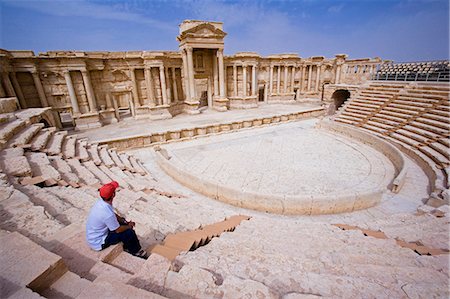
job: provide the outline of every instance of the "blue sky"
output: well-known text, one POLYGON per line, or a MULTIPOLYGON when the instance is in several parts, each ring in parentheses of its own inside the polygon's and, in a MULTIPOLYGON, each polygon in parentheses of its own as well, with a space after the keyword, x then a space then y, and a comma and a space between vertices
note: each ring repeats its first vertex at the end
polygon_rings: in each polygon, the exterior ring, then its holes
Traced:
POLYGON ((225 40, 225 54, 229 55, 241 51, 253 51, 265 56, 276 53, 298 53, 302 58, 317 55, 332 57, 336 54, 345 53, 351 58, 379 57, 396 61, 415 61, 449 59, 449 0, 380 0, 356 0, 338 1, 322 0, 230 1, 182 0, 154 0, 150 1, 136 0, 125 1, 107 0, 56 0, 50 1, 0 0, 0 48, 9 49, 32 50, 36 53, 51 50, 80 50, 89 51, 100 50, 115 51, 138 50, 177 50, 178 25, 185 19, 224 21, 224 29, 228 34, 225 40))

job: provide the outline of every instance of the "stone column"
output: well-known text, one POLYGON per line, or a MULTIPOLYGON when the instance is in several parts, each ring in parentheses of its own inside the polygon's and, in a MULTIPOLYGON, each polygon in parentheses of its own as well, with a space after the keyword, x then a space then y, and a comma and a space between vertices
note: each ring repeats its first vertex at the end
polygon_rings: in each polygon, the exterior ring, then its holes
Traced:
POLYGON ((23 109, 27 108, 26 101, 19 83, 18 82, 15 71, 14 73, 13 71, 11 74, 12 79, 12 83, 16 92, 17 97, 18 97, 21 108, 23 109))
POLYGON ((219 80, 217 63, 218 59, 216 54, 216 56, 213 55, 212 57, 213 69, 213 76, 214 96, 217 97, 219 96, 219 80))
POLYGON ((89 107, 89 111, 93 113, 96 112, 97 112, 97 108, 96 101, 93 89, 91 83, 89 74, 87 70, 81 70, 82 75, 87 95, 89 107))
POLYGON ((303 92, 305 87, 305 83, 304 80, 305 82, 306 72, 306 66, 304 65, 302 65, 302 72, 300 82, 300 88, 303 92))
POLYGON ((295 66, 292 66, 291 71, 291 77, 290 92, 292 93, 294 92, 295 76, 295 66))
POLYGON ((46 97, 41 81, 39 75, 37 71, 33 71, 31 72, 34 82, 35 86, 37 90, 42 107, 48 107, 48 103, 46 97))
POLYGON ((183 74, 184 78, 183 78, 185 89, 185 100, 189 102, 191 101, 190 89, 188 65, 187 58, 187 54, 185 50, 182 51, 183 69, 183 74))
POLYGON ((310 91, 311 87, 312 73, 312 65, 307 66, 309 67, 308 74, 308 78, 307 91, 310 91))
POLYGON ((335 83, 338 84, 340 83, 341 67, 342 66, 338 64, 336 68, 336 76, 335 83))
POLYGON ((219 81, 220 97, 221 99, 225 98, 225 83, 224 70, 223 53, 223 49, 219 49, 217 52, 218 58, 219 77, 219 81))
POLYGON ((286 94, 287 92, 288 75, 288 66, 286 65, 284 65, 284 77, 283 82, 284 80, 283 89, 283 93, 286 94))
POLYGON ((252 65, 252 96, 255 96, 256 94, 257 83, 256 80, 256 65, 252 65))
POLYGON ((156 105, 155 100, 153 85, 153 82, 151 72, 151 67, 146 67, 145 70, 145 76, 146 88, 147 98, 150 104, 150 106, 154 106, 156 105))
POLYGON ((237 66, 235 65, 233 65, 233 87, 234 97, 237 97, 238 93, 237 76, 237 66))
POLYGON ((173 96, 171 88, 171 81, 170 76, 171 72, 169 67, 166 67, 164 68, 165 72, 166 86, 167 104, 168 105, 173 102, 173 96))
POLYGON ((321 65, 319 65, 321 64, 317 65, 316 82, 315 88, 315 92, 318 92, 319 91, 320 81, 321 69, 321 65))
POLYGON ((273 65, 270 65, 269 78, 269 94, 272 95, 273 91, 273 65))
POLYGON ((162 105, 168 105, 167 93, 166 88, 166 82, 165 77, 164 66, 160 66, 159 68, 160 72, 161 89, 162 97, 162 105))
POLYGON ((247 67, 244 63, 244 65, 242 65, 243 71, 243 80, 242 84, 243 90, 243 97, 246 97, 247 95, 247 67))
POLYGON ((191 99, 194 100, 196 97, 195 93, 194 76, 193 57, 193 49, 190 47, 188 47, 187 50, 187 55, 188 71, 189 87, 191 99))
POLYGON ((75 115, 80 113, 78 102, 76 96, 75 90, 74 89, 69 70, 65 70, 67 71, 64 71, 64 75, 66 83, 68 90, 73 113, 75 115))
POLYGON ((6 93, 7 93, 9 97, 16 97, 16 94, 14 89, 12 85, 9 77, 9 73, 7 72, 3 72, 2 75, 2 79, 4 83, 5 89, 6 87, 6 93))
POLYGON ((280 92, 281 76, 281 67, 279 64, 277 67, 277 93, 279 96, 280 92))
POLYGON ((136 69, 132 68, 130 70, 130 76, 132 83, 132 90, 134 106, 136 107, 140 107, 140 104, 138 90, 136 79, 135 70, 136 69))
POLYGON ((176 69, 174 66, 172 69, 173 91, 173 99, 176 103, 177 102, 179 101, 178 94, 177 86, 176 73, 176 69))
POLYGON ((6 97, 6 93, 1 82, 0 83, 0 98, 6 97))

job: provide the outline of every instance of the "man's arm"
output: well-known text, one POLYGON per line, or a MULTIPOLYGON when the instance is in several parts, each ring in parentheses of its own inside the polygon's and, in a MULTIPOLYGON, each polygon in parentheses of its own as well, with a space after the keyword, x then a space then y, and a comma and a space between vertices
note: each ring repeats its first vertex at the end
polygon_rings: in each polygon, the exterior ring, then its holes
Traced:
POLYGON ((125 231, 129 229, 132 229, 134 227, 134 223, 129 223, 131 224, 125 224, 118 226, 120 227, 115 230, 116 233, 120 233, 125 231))
POLYGON ((128 224, 128 223, 125 218, 120 216, 116 213, 115 213, 117 220, 119 223, 119 224, 124 225, 128 224))

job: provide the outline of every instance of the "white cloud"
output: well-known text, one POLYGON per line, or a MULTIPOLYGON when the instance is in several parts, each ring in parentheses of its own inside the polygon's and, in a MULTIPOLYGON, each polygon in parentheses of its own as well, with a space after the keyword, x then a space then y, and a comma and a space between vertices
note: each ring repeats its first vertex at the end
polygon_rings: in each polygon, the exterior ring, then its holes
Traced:
POLYGON ((54 16, 67 17, 86 17, 96 19, 113 20, 139 23, 144 24, 164 30, 173 30, 173 25, 168 23, 153 19, 146 16, 129 11, 126 6, 115 7, 93 3, 85 0, 70 0, 66 1, 62 0, 47 1, 35 1, 13 0, 5 0, 1 2, 6 5, 13 6, 18 8, 27 9, 54 16))
POLYGON ((344 5, 342 4, 338 5, 335 5, 331 6, 328 8, 328 12, 333 13, 338 13, 343 9, 344 5))

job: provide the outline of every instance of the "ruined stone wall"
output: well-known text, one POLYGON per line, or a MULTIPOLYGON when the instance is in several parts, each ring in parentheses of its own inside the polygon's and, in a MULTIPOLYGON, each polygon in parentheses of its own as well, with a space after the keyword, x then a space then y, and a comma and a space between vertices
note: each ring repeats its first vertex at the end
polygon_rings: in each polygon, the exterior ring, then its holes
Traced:
POLYGON ((2 67, 2 82, 0 90, 0 97, 17 97, 20 108, 41 107, 52 107, 55 117, 63 123, 71 122, 79 129, 96 127, 106 124, 117 122, 126 117, 158 119, 169 118, 179 113, 186 112, 192 113, 203 106, 214 107, 218 100, 229 109, 257 107, 261 102, 272 103, 278 102, 285 103, 321 97, 325 84, 359 84, 368 79, 382 61, 378 59, 367 59, 347 60, 345 55, 338 55, 334 58, 327 59, 321 56, 302 58, 295 54, 284 54, 261 57, 257 53, 249 52, 238 53, 224 58, 225 90, 226 99, 220 99, 216 57, 217 53, 215 49, 194 49, 193 54, 195 91, 190 102, 186 102, 186 73, 183 67, 182 55, 178 52, 88 52, 52 51, 36 55, 30 51, 0 51, 0 63, 2 67))

